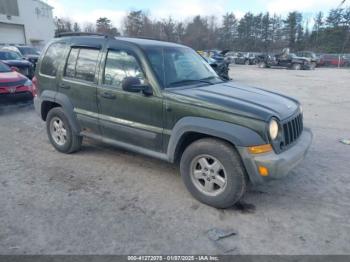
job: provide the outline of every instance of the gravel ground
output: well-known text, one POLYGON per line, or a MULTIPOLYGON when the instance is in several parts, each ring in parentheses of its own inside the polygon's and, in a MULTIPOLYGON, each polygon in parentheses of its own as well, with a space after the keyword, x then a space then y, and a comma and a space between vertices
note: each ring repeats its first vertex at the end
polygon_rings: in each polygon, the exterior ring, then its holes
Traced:
POLYGON ((233 66, 230 73, 234 80, 276 91, 296 97, 304 104, 305 125, 311 127, 314 133, 314 141, 307 157, 287 178, 249 189, 241 204, 226 210, 218 210, 202 204, 193 199, 185 188, 180 178, 178 168, 167 163, 86 140, 81 152, 71 155, 60 154, 49 144, 44 123, 37 117, 31 104, 14 104, 0 107, 0 254, 7 254, 311 254, 350 254, 350 175, 350 146, 339 143, 340 138, 350 138, 350 70, 320 69, 313 71, 296 71, 276 69, 260 69, 253 66, 233 66), (214 240, 217 229, 236 233, 222 239, 214 240))

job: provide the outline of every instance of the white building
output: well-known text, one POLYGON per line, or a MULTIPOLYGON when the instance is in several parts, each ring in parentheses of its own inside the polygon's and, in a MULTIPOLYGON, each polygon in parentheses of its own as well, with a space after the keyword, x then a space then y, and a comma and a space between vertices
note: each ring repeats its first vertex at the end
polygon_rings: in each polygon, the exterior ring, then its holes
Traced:
POLYGON ((55 29, 51 6, 40 0, 0 0, 0 45, 9 44, 19 44, 35 46, 41 48, 50 40, 54 37, 55 29))

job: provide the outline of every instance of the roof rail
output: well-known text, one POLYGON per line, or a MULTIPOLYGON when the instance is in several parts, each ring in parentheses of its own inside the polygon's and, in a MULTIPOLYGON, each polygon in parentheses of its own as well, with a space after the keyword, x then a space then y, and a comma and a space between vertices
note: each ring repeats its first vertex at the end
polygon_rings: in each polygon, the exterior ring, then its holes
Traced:
POLYGON ((79 32, 62 32, 64 33, 59 33, 55 36, 56 38, 72 36, 101 36, 107 38, 108 38, 112 37, 106 34, 98 33, 79 32))

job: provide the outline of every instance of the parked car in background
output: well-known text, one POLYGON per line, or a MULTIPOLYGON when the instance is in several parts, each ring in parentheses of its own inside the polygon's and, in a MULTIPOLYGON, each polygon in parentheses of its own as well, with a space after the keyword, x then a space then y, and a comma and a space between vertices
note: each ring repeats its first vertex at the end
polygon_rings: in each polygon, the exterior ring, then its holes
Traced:
POLYGON ((308 58, 310 59, 311 67, 314 68, 320 64, 320 57, 315 54, 314 52, 308 51, 300 51, 295 54, 299 57, 303 57, 308 58))
POLYGON ((224 55, 224 60, 228 63, 235 63, 235 59, 237 58, 237 52, 230 51, 228 52, 224 55))
POLYGON ((350 54, 346 54, 343 56, 344 62, 344 66, 346 67, 350 67, 350 54))
POLYGON ((23 75, 17 72, 12 69, 7 65, 1 62, 0 63, 0 102, 7 102, 16 99, 16 100, 33 99, 34 95, 34 91, 32 81, 23 75))
POLYGON ((223 80, 230 80, 228 72, 229 72, 229 63, 224 55, 229 51, 227 50, 223 51, 215 50, 208 50, 204 51, 197 51, 197 53, 201 55, 209 64, 223 80))
POLYGON ((258 61, 259 67, 264 68, 277 67, 282 68, 286 68, 296 70, 308 70, 315 69, 315 64, 311 64, 311 59, 304 57, 300 57, 293 53, 289 53, 289 51, 284 51, 280 54, 272 55, 267 54, 258 56, 258 61))
POLYGON ((0 61, 1 61, 6 64, 10 67, 16 70, 20 73, 31 79, 33 77, 34 73, 34 65, 30 62, 26 60, 19 54, 15 52, 7 50, 0 50, 0 61))
POLYGON ((257 64, 258 61, 257 56, 259 54, 250 52, 245 53, 241 52, 239 53, 238 53, 236 58, 235 59, 235 64, 253 65, 257 64))
POLYGON ((224 60, 224 56, 222 52, 223 51, 217 50, 209 50, 205 52, 209 53, 208 54, 208 58, 209 57, 216 60, 218 62, 223 62, 224 60))
POLYGON ((212 58, 203 56, 203 57, 215 71, 218 75, 221 78, 225 80, 230 80, 229 73, 229 63, 224 60, 222 61, 218 61, 212 58))
POLYGON ((14 46, 5 46, 1 49, 6 50, 7 50, 15 52, 19 54, 34 65, 35 66, 37 62, 40 55, 40 51, 37 49, 33 47, 27 46, 16 45, 14 46))
POLYGON ((343 67, 350 66, 350 55, 334 54, 324 54, 320 55, 320 66, 333 67, 343 67))

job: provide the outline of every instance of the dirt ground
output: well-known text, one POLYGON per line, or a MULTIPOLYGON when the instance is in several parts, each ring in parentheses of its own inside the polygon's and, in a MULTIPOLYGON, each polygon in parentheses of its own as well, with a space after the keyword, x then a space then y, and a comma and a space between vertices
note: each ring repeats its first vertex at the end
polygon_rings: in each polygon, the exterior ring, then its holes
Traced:
POLYGON ((295 97, 303 103, 305 124, 313 130, 314 141, 307 157, 287 178, 249 189, 241 204, 226 210, 218 210, 200 203, 193 199, 183 184, 177 168, 167 163, 86 140, 81 152, 71 155, 57 153, 49 143, 44 124, 35 113, 32 104, 14 104, 0 107, 0 254, 350 254, 350 146, 338 142, 342 138, 350 138, 350 70, 336 69, 317 69, 313 71, 295 71, 279 69, 260 69, 254 66, 233 66, 230 73, 234 80, 276 91, 295 97), (214 230, 232 230, 237 234, 215 241, 210 237, 214 230))

